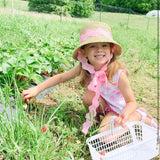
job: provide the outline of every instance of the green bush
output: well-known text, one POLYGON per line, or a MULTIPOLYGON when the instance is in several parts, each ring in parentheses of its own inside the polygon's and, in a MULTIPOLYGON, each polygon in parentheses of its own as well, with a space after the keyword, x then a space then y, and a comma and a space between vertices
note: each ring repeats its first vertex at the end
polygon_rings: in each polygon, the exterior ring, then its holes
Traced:
POLYGON ((90 17, 94 10, 94 1, 96 0, 81 0, 77 1, 65 0, 44 0, 29 0, 29 5, 28 3, 29 9, 30 11, 34 11, 48 13, 54 13, 60 15, 70 15, 74 17, 74 16, 79 17, 90 17))
MULTIPOLYGON (((157 0, 138 0, 140 1, 134 0, 129 0, 131 1, 125 0, 120 0, 122 1, 116 0, 101 0, 101 2, 103 5, 109 5, 118 7, 123 8, 118 11, 119 12, 125 12, 127 11, 123 9, 124 8, 128 8, 128 12, 130 13, 130 9, 131 9, 136 12, 144 14, 151 10, 156 10, 157 8, 157 0)), ((111 9, 108 6, 104 7, 106 6, 102 7, 104 8, 103 10, 107 11, 111 11, 107 9, 111 9)), ((113 8, 112 10, 113 12, 117 12, 117 11, 118 10, 113 8)))
POLYGON ((71 10, 71 14, 72 16, 81 17, 90 17, 92 14, 95 8, 94 4, 94 0, 77 0, 79 1, 75 2, 73 8, 71 10))
POLYGON ((29 0, 28 7, 29 5, 29 9, 30 11, 34 11, 48 13, 52 12, 52 7, 50 2, 52 1, 48 0, 44 0, 46 1, 40 0, 29 0))

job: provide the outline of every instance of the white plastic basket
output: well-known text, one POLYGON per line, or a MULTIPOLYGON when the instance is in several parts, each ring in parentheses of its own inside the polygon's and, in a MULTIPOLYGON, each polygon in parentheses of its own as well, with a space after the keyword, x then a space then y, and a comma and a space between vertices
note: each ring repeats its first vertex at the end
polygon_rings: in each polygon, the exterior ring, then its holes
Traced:
POLYGON ((151 159, 159 154, 159 145, 157 142, 157 130, 139 121, 127 123, 128 129, 125 129, 121 127, 114 128, 114 120, 112 120, 111 123, 111 129, 108 131, 98 134, 87 139, 86 142, 88 145, 90 150, 91 156, 93 160, 147 160, 151 159))

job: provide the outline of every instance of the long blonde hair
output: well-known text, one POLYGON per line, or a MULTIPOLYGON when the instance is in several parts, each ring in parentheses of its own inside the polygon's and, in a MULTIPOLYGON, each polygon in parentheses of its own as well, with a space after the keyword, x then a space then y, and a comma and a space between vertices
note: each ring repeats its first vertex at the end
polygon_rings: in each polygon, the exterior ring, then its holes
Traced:
MULTIPOLYGON (((114 84, 113 79, 113 77, 118 70, 121 69, 126 69, 127 71, 127 75, 128 73, 128 71, 124 65, 116 59, 116 55, 115 57, 113 53, 113 56, 109 64, 108 65, 106 73, 107 78, 110 83, 114 84)), ((89 83, 91 79, 91 74, 87 71, 82 68, 82 64, 80 62, 80 83, 82 87, 86 87, 89 83)))

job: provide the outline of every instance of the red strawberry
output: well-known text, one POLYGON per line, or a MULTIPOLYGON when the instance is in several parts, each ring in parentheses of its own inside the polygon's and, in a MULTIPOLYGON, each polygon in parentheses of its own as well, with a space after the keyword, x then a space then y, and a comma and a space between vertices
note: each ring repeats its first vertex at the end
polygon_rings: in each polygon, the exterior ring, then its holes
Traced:
POLYGON ((44 125, 41 130, 42 133, 46 132, 47 128, 47 127, 48 126, 44 125))
POLYGON ((22 80, 26 81, 26 79, 23 75, 22 77, 21 75, 20 80, 22 80))
POLYGON ((29 103, 30 102, 30 98, 28 98, 24 100, 26 101, 24 102, 29 103))
POLYGON ((47 75, 47 74, 46 70, 44 73, 43 71, 43 75, 47 75))
POLYGON ((67 146, 70 146, 70 142, 71 138, 69 135, 67 142, 67 146))

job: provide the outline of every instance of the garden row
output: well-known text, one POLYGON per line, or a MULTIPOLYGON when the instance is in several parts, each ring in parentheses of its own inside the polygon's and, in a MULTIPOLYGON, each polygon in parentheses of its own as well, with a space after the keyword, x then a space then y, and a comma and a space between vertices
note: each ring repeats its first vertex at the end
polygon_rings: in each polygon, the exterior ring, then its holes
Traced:
MULTIPOLYGON (((10 79, 15 78, 17 83, 21 90, 28 86, 32 83, 37 83, 35 84, 42 82, 43 78, 43 75, 47 75, 49 76, 55 73, 58 73, 64 71, 67 67, 67 69, 71 67, 74 63, 70 58, 72 53, 71 51, 74 49, 75 41, 74 43, 75 39, 76 36, 71 35, 70 37, 70 41, 68 43, 68 40, 64 38, 60 40, 61 39, 53 39, 47 40, 47 41, 42 38, 40 34, 37 39, 31 39, 28 41, 26 40, 23 45, 19 46, 17 46, 12 42, 8 42, 0 43, 0 65, 1 69, 0 80, 1 85, 5 85, 6 83, 6 79, 10 79)), ((12 83, 14 82, 9 81, 12 83)))

